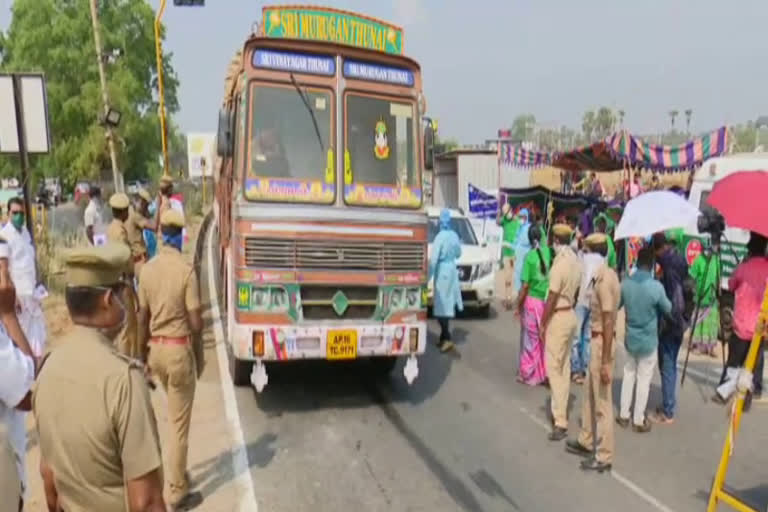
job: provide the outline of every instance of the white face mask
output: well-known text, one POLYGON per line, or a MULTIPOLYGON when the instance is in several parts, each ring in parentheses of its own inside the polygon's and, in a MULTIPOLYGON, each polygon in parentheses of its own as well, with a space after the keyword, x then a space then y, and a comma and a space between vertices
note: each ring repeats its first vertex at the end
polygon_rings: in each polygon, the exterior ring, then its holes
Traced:
POLYGON ((116 325, 109 327, 104 327, 99 329, 99 332, 107 338, 112 341, 117 337, 124 327, 127 321, 127 314, 125 306, 122 300, 119 295, 113 292, 113 296, 119 305, 121 310, 121 319, 116 325))

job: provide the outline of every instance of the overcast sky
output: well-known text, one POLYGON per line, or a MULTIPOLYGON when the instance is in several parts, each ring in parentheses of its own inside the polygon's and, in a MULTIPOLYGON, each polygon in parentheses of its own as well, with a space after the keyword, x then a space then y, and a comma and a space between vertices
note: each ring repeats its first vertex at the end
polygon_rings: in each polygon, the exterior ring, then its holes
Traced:
MULTIPOLYGON (((441 135, 457 137, 464 143, 475 143, 492 136, 520 113, 533 112, 540 122, 580 127, 581 114, 587 109, 605 105, 626 110, 625 126, 635 133, 650 133, 669 126, 668 110, 693 108, 693 130, 704 131, 729 122, 741 122, 768 113, 768 38, 766 34, 768 2, 764 0, 642 0, 472 0, 325 0, 324 4, 360 12, 404 26, 406 53, 421 63, 430 116, 439 119, 441 135)), ((263 3, 252 0, 208 0, 206 8, 174 8, 171 0, 164 19, 168 27, 167 49, 174 53, 173 63, 181 79, 179 124, 185 131, 213 131, 228 61, 260 16, 263 3)), ((0 28, 7 27, 11 0, 0 0, 0 28)))

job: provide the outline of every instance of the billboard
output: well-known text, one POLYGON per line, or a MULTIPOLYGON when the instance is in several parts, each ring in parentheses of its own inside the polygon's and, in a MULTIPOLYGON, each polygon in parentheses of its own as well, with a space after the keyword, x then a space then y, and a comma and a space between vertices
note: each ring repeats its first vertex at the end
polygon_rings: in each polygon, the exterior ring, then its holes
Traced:
POLYGON ((205 176, 212 177, 212 172, 216 155, 216 137, 215 133, 189 133, 187 136, 187 149, 189 176, 191 178, 199 178, 205 176))

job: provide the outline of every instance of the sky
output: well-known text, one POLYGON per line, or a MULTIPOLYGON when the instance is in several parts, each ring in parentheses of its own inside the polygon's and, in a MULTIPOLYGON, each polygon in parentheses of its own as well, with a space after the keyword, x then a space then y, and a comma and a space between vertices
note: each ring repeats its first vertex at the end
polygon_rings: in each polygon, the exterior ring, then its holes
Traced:
MULTIPOLYGON (((654 133, 669 127, 669 110, 693 109, 692 131, 704 131, 768 114, 768 40, 765 36, 768 4, 765 0, 642 0, 473 0, 325 0, 324 5, 352 10, 403 26, 405 53, 421 64, 429 115, 439 120, 440 135, 467 143, 478 143, 495 136, 497 128, 508 127, 518 114, 532 113, 545 125, 565 124, 579 130, 583 111, 603 105, 626 111, 625 126, 634 133, 654 133)), ((176 119, 184 131, 214 131, 227 63, 261 16, 262 2, 251 0, 207 0, 205 8, 177 8, 168 0, 166 50, 173 52, 173 63, 180 77, 180 110, 176 119)), ((8 26, 11 0, 0 0, 0 30, 8 26)))

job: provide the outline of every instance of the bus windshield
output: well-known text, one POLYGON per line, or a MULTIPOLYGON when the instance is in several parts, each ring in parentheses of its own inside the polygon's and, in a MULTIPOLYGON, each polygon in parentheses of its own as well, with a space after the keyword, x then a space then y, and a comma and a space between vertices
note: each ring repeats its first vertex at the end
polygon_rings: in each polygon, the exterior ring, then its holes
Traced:
POLYGON ((328 172, 329 152, 332 146, 331 92, 321 89, 314 89, 291 85, 274 85, 254 84, 251 89, 250 102, 250 127, 245 194, 246 198, 252 200, 299 201, 308 202, 329 202, 328 197, 332 201, 335 172, 328 172), (317 123, 317 130, 311 117, 313 112, 317 123))
POLYGON ((350 204, 401 206, 419 206, 421 202, 421 187, 418 163, 418 146, 414 127, 415 107, 410 100, 396 100, 350 93, 345 100, 345 201, 350 204))

